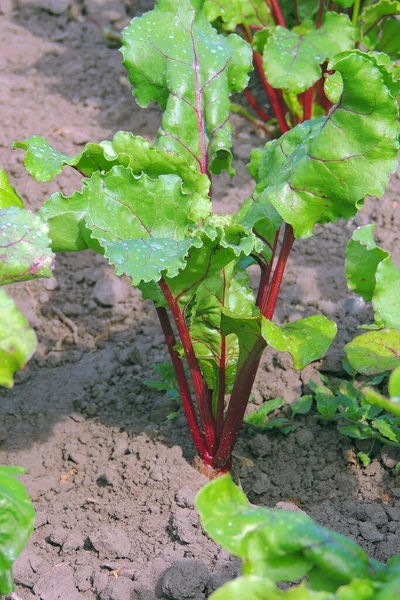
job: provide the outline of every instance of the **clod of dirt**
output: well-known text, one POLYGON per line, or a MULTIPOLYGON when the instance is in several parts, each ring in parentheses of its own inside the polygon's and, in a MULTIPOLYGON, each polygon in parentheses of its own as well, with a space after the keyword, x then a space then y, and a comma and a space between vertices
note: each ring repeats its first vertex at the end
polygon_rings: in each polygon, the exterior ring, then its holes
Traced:
POLYGON ((201 600, 205 597, 204 592, 210 576, 209 572, 203 562, 196 560, 182 560, 176 562, 169 568, 164 573, 157 586, 156 595, 160 598, 166 598, 169 600, 201 600))
POLYGON ((104 590, 100 593, 99 598, 101 600, 139 600, 139 597, 136 592, 134 582, 128 579, 124 578, 120 578, 110 581, 104 590))
POLYGON ((99 554, 99 558, 124 558, 128 556, 130 551, 131 543, 124 530, 118 527, 104 526, 90 534, 89 539, 94 548, 99 554))
POLYGON ((128 290, 124 280, 118 277, 111 272, 107 272, 103 277, 96 282, 92 292, 92 298, 100 305, 106 307, 112 307, 123 301, 126 296, 128 290))
POLYGON ((58 568, 54 568, 48 573, 43 574, 35 584, 33 589, 36 595, 42 600, 79 600, 80 596, 76 588, 73 575, 73 568, 65 564, 61 564, 58 568))

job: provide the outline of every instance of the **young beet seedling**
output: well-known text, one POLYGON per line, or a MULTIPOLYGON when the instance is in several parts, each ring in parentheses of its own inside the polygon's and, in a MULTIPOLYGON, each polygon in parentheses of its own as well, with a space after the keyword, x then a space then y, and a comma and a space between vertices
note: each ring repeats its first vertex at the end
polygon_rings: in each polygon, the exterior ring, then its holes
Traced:
POLYGON ((207 20, 203 0, 159 0, 155 9, 132 21, 123 34, 122 54, 138 105, 145 107, 154 100, 164 112, 155 145, 130 133, 118 132, 110 143, 88 144, 81 153, 71 158, 52 149, 43 138, 35 137, 14 146, 26 150, 25 165, 33 176, 40 181, 51 180, 66 164, 84 175, 82 190, 68 198, 55 193, 39 212, 49 226, 53 250, 60 252, 91 249, 105 255, 118 274, 127 274, 145 297, 153 300, 167 343, 189 427, 199 457, 207 468, 219 472, 229 470, 232 456, 263 350, 267 345, 292 355, 295 368, 301 369, 324 354, 335 336, 336 325, 325 317, 317 315, 278 327, 272 320, 287 260, 295 238, 311 237, 315 224, 353 217, 367 194, 381 195, 397 163, 397 107, 391 89, 395 84, 382 59, 356 50, 339 54, 329 65, 335 81, 329 88, 329 99, 336 103, 327 116, 300 123, 288 132, 288 125, 281 123, 286 135, 251 153, 249 171, 257 183, 253 193, 236 214, 220 215, 212 213, 211 178, 225 170, 233 174, 231 163, 230 94, 245 89, 252 66, 252 47, 237 34, 219 35, 207 20), (246 268, 252 263, 260 266, 260 281, 257 295, 249 288, 246 268), (185 375, 184 360, 190 374, 190 382, 185 375))

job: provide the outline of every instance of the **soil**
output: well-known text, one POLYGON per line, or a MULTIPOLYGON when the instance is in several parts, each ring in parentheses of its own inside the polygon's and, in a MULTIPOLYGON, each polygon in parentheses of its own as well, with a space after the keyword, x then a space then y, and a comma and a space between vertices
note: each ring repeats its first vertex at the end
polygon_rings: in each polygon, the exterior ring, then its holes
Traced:
MULTIPOLYGON (((153 600, 156 596, 176 600, 205 598, 219 585, 239 572, 240 562, 216 546, 201 530, 194 504, 195 493, 206 481, 191 465, 195 453, 182 414, 171 420, 167 416, 178 408, 174 400, 146 387, 143 381, 154 378, 153 364, 167 360, 162 337, 151 303, 144 302, 126 279, 117 279, 102 258, 89 252, 58 257, 54 277, 7 288, 34 327, 39 340, 37 351, 25 371, 17 375, 15 389, 0 394, 0 463, 23 465, 28 471, 23 478, 37 510, 35 531, 14 570, 20 600, 153 600)), ((160 113, 154 108, 144 111, 135 106, 118 51, 107 48, 96 22, 120 27, 152 4, 143 0, 124 4, 116 0, 83 0, 83 4, 61 0, 0 0, 0 161, 29 208, 37 209, 52 191, 72 192, 80 179, 69 171, 50 184, 36 183, 24 172, 22 153, 9 150, 10 143, 37 134, 43 135, 58 149, 74 154, 88 141, 108 140, 116 130, 125 129, 155 139, 160 113)), ((296 419, 296 431, 285 437, 278 432, 257 433, 245 427, 235 453, 235 470, 251 502, 271 506, 283 502, 294 508, 296 504, 319 522, 349 536, 363 546, 370 555, 382 561, 400 551, 400 480, 394 467, 400 456, 376 446, 371 465, 362 468, 354 457, 359 449, 329 424, 324 426, 313 415, 296 419)), ((288 404, 307 391, 309 379, 317 380, 319 371, 337 377, 342 375, 341 348, 356 333, 358 325, 371 317, 370 309, 347 291, 344 272, 344 247, 354 227, 373 219, 378 240, 400 260, 399 178, 394 176, 383 200, 370 199, 353 224, 338 223, 318 229, 316 237, 295 244, 276 315, 278 323, 319 312, 337 320, 340 334, 324 360, 300 373, 293 370, 289 355, 266 352, 254 389, 253 405, 282 395, 288 404)), ((252 185, 245 166, 250 149, 264 142, 246 122, 233 118, 236 179, 223 176, 215 181, 216 211, 229 212, 249 195, 252 185)))

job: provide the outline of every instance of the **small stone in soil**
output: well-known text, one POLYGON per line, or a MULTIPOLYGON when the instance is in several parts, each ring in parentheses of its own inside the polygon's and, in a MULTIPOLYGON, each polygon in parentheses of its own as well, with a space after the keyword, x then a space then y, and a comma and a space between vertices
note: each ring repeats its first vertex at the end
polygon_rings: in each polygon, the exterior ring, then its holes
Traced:
POLYGON ((196 598, 200 598, 205 589, 209 579, 209 573, 204 563, 198 560, 192 560, 188 559, 179 561, 175 563, 165 571, 157 587, 156 596, 161 597, 163 593, 172 600, 186 600, 196 598), (157 593, 159 590, 161 594, 157 593))

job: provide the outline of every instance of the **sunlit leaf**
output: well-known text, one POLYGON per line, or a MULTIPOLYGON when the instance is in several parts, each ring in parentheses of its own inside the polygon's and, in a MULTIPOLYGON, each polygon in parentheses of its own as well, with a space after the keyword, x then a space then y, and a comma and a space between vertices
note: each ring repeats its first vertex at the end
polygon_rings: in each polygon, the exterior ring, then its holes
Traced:
POLYGON ((267 343, 277 351, 290 353, 293 359, 295 369, 302 369, 312 362, 321 358, 327 350, 335 337, 337 330, 336 324, 323 316, 316 315, 307 318, 292 322, 280 327, 265 318, 262 322, 262 334, 267 343))
POLYGON ((16 191, 10 184, 7 176, 5 172, 0 169, 0 210, 6 209, 12 207, 23 208, 23 203, 21 199, 18 195, 16 191))
POLYGON ((320 65, 327 60, 331 59, 340 52, 353 48, 355 40, 354 29, 347 15, 328 12, 322 26, 300 34, 295 30, 291 31, 278 25, 269 38, 264 48, 263 63, 266 76, 269 83, 276 88, 284 88, 297 94, 305 91, 321 77, 321 70, 320 65))
POLYGON ((209 170, 218 173, 224 169, 231 171, 231 132, 229 123, 230 103, 229 96, 234 91, 242 91, 248 82, 248 73, 252 68, 252 55, 250 46, 235 34, 225 37, 218 34, 207 20, 202 3, 193 3, 188 0, 162 0, 157 3, 155 9, 132 21, 124 31, 122 52, 137 103, 144 108, 153 100, 160 105, 164 112, 157 145, 181 153, 189 163, 199 167, 203 174, 209 170))
POLYGON ((50 243, 47 225, 35 214, 20 208, 12 207, 0 211, 0 285, 42 277, 50 277, 54 266, 54 256, 49 247, 50 243))
POLYGON ((26 544, 33 530, 35 513, 28 495, 25 488, 15 476, 24 473, 24 469, 17 467, 0 466, 0 596, 13 592, 14 588, 12 573, 12 566, 26 544))
POLYGON ((368 194, 380 196, 384 192, 389 176, 397 167, 398 136, 397 131, 397 105, 383 81, 381 72, 373 57, 357 51, 339 54, 330 67, 340 72, 343 79, 343 92, 339 102, 331 110, 327 117, 316 119, 296 126, 278 140, 269 142, 263 151, 257 150, 252 153, 249 169, 258 184, 253 197, 253 204, 261 204, 265 211, 270 203, 285 221, 293 226, 296 237, 307 237, 311 235, 315 224, 335 221, 341 217, 351 218, 362 205, 364 196, 368 194))
POLYGON ((372 375, 393 369, 400 364, 400 333, 392 329, 385 329, 377 331, 371 331, 356 337, 349 343, 345 345, 344 349, 349 363, 357 372, 367 375, 372 375))

